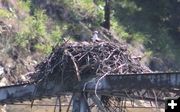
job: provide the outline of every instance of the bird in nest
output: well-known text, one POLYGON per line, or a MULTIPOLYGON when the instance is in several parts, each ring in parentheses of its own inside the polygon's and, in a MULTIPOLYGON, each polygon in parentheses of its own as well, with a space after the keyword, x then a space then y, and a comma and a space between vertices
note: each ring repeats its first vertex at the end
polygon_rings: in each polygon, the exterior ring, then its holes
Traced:
POLYGON ((91 38, 93 42, 101 42, 102 41, 98 36, 98 31, 94 31, 93 34, 92 38, 91 38))

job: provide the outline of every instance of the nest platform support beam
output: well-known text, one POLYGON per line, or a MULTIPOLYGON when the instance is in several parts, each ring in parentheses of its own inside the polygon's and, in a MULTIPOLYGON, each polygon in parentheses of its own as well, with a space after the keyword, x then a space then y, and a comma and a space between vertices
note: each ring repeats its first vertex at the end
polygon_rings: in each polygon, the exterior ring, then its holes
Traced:
MULTIPOLYGON (((162 93, 164 92, 163 90, 169 90, 166 92, 176 93, 174 94, 179 95, 180 93, 180 73, 146 73, 144 74, 138 74, 120 75, 115 75, 117 74, 111 75, 107 75, 106 77, 102 78, 100 76, 90 80, 82 84, 81 88, 83 88, 84 92, 93 93, 97 93, 100 95, 105 95, 122 96, 126 97, 126 91, 128 91, 131 93, 130 91, 136 91, 141 94, 132 94, 132 97, 137 99, 141 98, 141 95, 143 95, 142 91, 152 90, 161 91, 162 89, 162 93)), ((152 98, 148 98, 147 96, 143 96, 149 100, 155 100, 152 98)), ((167 97, 173 97, 171 96, 164 96, 167 97)))
POLYGON ((39 86, 33 83, 29 83, 14 85, 2 87, 0 87, 0 104, 9 104, 18 102, 29 101, 35 100, 37 99, 48 98, 62 95, 66 93, 64 92, 66 87, 60 84, 55 86, 54 82, 48 82, 50 83, 46 86, 37 87, 39 86))

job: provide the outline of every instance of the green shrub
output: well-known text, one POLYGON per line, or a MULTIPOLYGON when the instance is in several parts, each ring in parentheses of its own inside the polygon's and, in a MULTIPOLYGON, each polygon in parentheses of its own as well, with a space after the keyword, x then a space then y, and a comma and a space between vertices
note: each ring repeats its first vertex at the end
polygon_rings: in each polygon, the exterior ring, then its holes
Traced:
POLYGON ((9 11, 4 9, 0 9, 0 16, 1 20, 3 18, 12 18, 13 16, 13 14, 9 12, 9 11))
POLYGON ((30 12, 31 0, 18 0, 17 5, 19 10, 20 10, 24 11, 28 13, 30 12))

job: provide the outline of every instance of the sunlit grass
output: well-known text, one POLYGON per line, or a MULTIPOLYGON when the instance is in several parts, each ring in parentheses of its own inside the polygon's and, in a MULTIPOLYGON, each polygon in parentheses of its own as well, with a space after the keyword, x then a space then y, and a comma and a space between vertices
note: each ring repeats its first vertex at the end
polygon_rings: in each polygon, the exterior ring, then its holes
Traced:
POLYGON ((0 9, 0 17, 1 19, 5 18, 10 19, 8 18, 13 18, 13 14, 7 10, 3 9, 0 9))

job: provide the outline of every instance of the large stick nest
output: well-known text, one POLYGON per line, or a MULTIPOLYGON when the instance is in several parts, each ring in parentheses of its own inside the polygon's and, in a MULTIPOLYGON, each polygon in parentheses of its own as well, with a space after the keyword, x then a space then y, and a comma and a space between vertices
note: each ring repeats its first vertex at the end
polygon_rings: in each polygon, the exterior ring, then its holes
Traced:
POLYGON ((37 77, 34 79, 38 80, 50 77, 58 78, 57 77, 61 76, 61 80, 63 77, 76 78, 72 80, 79 80, 79 81, 83 78, 85 78, 91 75, 102 75, 106 73, 115 73, 122 74, 135 73, 139 73, 150 72, 150 70, 145 67, 141 65, 139 59, 133 58, 132 57, 127 49, 126 45, 118 43, 110 42, 100 42, 96 43, 80 42, 77 42, 73 43, 65 43, 60 46, 56 47, 50 55, 42 62, 36 67, 37 77))
MULTIPOLYGON (((126 45, 118 43, 108 42, 103 41, 105 42, 91 43, 85 42, 65 43, 60 46, 56 47, 50 55, 36 67, 36 73, 37 75, 32 79, 35 80, 39 82, 43 82, 38 86, 38 89, 41 89, 40 85, 49 81, 49 80, 53 80, 56 84, 60 83, 63 84, 68 85, 68 89, 73 89, 72 85, 73 86, 75 86, 79 81, 84 80, 93 75, 101 75, 115 73, 119 74, 138 73, 151 72, 147 67, 143 66, 140 64, 140 60, 137 58, 132 58, 129 51, 127 49, 126 45)), ((102 103, 104 104, 106 109, 108 110, 116 108, 117 109, 121 109, 122 105, 114 106, 108 105, 113 103, 107 103, 109 102, 114 102, 118 104, 120 104, 121 98, 116 98, 115 100, 111 100, 115 97, 112 97, 104 96, 105 99, 102 99, 102 103)))

